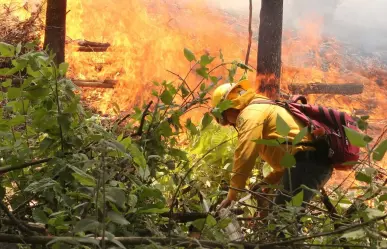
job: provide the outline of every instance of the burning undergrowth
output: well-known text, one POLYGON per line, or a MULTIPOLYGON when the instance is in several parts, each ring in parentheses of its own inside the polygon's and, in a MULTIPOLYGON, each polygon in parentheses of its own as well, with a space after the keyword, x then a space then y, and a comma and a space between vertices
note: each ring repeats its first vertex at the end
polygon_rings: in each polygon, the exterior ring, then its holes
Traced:
POLYGON ((43 20, 41 18, 42 6, 38 4, 34 5, 32 9, 29 8, 32 7, 27 4, 22 5, 17 1, 0 1, 1 6, 0 7, 0 41, 16 45, 20 42, 23 43, 30 42, 36 40, 40 40, 41 35, 44 28, 43 20))

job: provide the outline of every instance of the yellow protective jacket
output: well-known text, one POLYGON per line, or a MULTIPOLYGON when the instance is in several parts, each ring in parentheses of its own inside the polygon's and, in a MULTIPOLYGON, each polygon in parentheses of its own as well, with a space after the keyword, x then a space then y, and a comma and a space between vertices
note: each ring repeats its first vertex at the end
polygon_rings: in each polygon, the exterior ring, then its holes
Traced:
MULTIPOLYGON (((252 140, 261 139, 271 140, 281 137, 277 132, 276 125, 277 115, 281 116, 291 129, 288 136, 290 143, 304 126, 300 121, 295 119, 287 110, 277 105, 265 104, 249 104, 252 100, 267 99, 266 97, 255 94, 251 88, 247 93, 243 95, 234 101, 234 107, 240 109, 241 111, 237 119, 236 127, 238 131, 238 143, 234 155, 233 175, 229 186, 240 189, 244 189, 247 180, 250 176, 251 172, 255 165, 256 160, 258 156, 269 164, 274 169, 263 181, 270 184, 277 184, 283 175, 284 169, 279 163, 287 151, 294 155, 297 152, 301 150, 310 150, 314 148, 310 147, 300 146, 293 147, 285 144, 278 147, 257 144, 252 140)), ((238 191, 234 190, 230 188, 228 195, 228 199, 232 200, 236 200, 238 191)), ((311 141, 311 135, 309 134, 303 138, 302 142, 311 141)))

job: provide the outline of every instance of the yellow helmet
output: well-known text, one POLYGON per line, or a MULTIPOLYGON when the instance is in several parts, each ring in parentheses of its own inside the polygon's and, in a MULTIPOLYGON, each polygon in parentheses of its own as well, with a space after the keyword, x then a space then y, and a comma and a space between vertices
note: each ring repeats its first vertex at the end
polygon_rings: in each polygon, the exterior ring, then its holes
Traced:
POLYGON ((222 101, 228 99, 228 100, 232 100, 243 94, 243 93, 247 90, 252 87, 251 86, 250 82, 247 80, 243 80, 237 83, 226 83, 219 86, 215 89, 212 95, 212 106, 215 107, 222 101))

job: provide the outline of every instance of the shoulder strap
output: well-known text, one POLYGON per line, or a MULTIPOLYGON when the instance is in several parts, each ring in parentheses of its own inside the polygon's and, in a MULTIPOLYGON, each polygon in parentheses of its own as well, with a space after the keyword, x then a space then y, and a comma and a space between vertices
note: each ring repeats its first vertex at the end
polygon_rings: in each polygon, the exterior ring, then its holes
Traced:
POLYGON ((280 105, 280 106, 284 103, 282 102, 277 100, 273 101, 275 100, 264 100, 256 99, 252 101, 249 104, 249 105, 254 104, 265 104, 280 105))
POLYGON ((307 104, 307 100, 305 96, 301 95, 294 95, 290 100, 290 102, 296 102, 301 101, 302 104, 307 104))

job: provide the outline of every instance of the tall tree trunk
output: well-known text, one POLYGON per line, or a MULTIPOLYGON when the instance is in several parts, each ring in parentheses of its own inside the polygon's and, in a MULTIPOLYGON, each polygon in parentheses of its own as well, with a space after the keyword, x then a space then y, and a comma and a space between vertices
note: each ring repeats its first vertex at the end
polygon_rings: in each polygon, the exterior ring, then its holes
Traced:
POLYGON ((260 15, 259 37, 258 44, 258 52, 257 75, 258 91, 271 98, 276 100, 279 96, 280 88, 281 66, 281 54, 282 34, 283 12, 283 0, 262 0, 260 15))
POLYGON ((65 61, 65 49, 66 27, 66 10, 67 0, 47 0, 46 23, 44 45, 44 49, 48 48, 52 50, 56 55, 54 59, 55 63, 59 64, 65 61))

